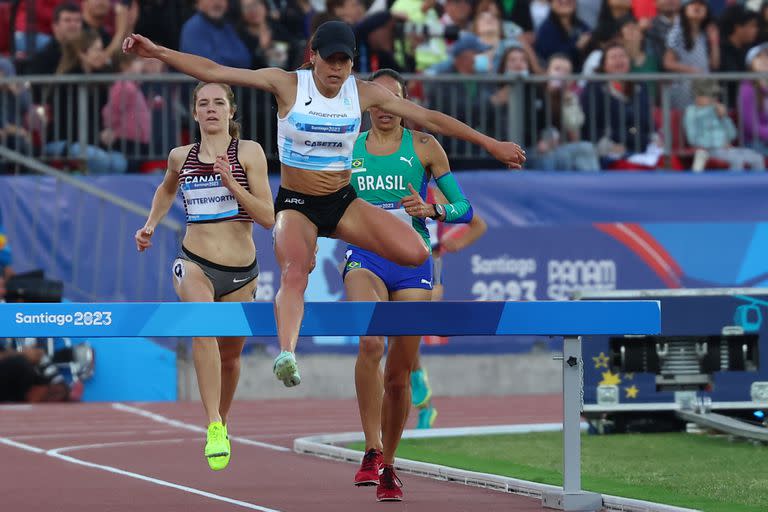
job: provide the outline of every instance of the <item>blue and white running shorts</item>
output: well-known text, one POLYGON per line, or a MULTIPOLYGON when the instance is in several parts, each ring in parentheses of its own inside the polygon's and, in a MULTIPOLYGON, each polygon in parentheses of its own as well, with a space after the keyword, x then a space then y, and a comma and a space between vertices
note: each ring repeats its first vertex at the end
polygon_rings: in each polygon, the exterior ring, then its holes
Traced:
POLYGON ((343 278, 351 271, 357 269, 367 269, 381 279, 390 292, 405 289, 421 289, 432 290, 433 286, 433 266, 431 257, 418 267, 407 267, 398 265, 372 252, 351 245, 347 247, 343 278))

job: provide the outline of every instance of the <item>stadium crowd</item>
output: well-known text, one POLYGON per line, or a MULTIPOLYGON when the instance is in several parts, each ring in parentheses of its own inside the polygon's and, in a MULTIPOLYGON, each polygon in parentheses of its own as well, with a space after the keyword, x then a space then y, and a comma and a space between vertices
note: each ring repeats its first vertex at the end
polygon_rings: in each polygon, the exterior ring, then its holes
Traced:
MULTIPOLYGON (((84 0, 17 0, 0 4, 0 76, 27 75, 157 74, 168 71, 161 62, 137 59, 119 51, 123 36, 134 31, 170 48, 204 56, 225 65, 256 69, 271 66, 294 70, 307 60, 307 40, 322 21, 339 18, 353 26, 359 42, 353 69, 363 77, 383 67, 428 76, 458 74, 463 79, 411 81, 413 99, 450 114, 496 137, 519 138, 528 151, 529 169, 595 171, 603 169, 711 168, 764 170, 768 147, 768 79, 713 81, 711 72, 768 72, 768 1, 696 0, 196 0, 84 0), (599 74, 628 74, 675 73, 668 83, 641 80, 590 81, 599 74), (509 112, 523 111, 521 131, 508 133, 509 112), (661 88, 668 88, 667 119, 663 119, 661 88), (671 147, 662 141, 664 127, 674 131, 671 147), (584 80, 563 80, 563 76, 584 74, 584 80), (498 83, 474 78, 499 75, 498 83), (531 81, 537 74, 549 79, 531 81)), ((5 147, 48 159, 85 156, 90 173, 117 173, 153 170, 146 165, 161 139, 170 149, 179 128, 168 115, 169 107, 184 109, 184 90, 171 100, 165 83, 128 78, 92 87, 86 109, 77 108, 77 88, 60 85, 36 86, 0 82, 0 139, 5 147), (85 138, 77 131, 84 125, 88 132, 85 138)), ((453 147, 452 152, 474 156, 474 148, 453 147)), ((246 136, 250 133, 247 114, 242 114, 246 136)), ((0 172, 12 172, 9 163, 0 163, 0 172)), ((241 105, 241 112, 253 112, 249 105, 241 105)))

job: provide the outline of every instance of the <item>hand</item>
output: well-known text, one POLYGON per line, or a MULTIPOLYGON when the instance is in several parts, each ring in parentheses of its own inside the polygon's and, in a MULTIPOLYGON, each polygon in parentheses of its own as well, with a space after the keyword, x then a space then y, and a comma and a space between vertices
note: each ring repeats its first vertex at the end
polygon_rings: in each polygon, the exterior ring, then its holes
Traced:
POLYGON ((455 238, 447 238, 440 241, 440 247, 442 251, 449 253, 453 253, 457 252, 463 248, 463 246, 459 240, 459 238, 455 238))
POLYGON ((100 132, 100 141, 107 147, 111 146, 115 139, 114 133, 110 128, 106 128, 100 132))
POLYGON ((494 94, 490 96, 489 100, 491 104, 498 107, 507 104, 509 97, 509 86, 503 86, 497 90, 494 94))
POLYGON ((707 38, 711 46, 715 47, 719 47, 720 35, 719 30, 716 24, 712 23, 706 27, 707 38))
POLYGON ((498 160, 504 163, 511 169, 521 169, 526 160, 525 152, 518 144, 511 142, 494 141, 494 142, 488 149, 489 153, 498 160))
POLYGON ((272 44, 272 33, 271 29, 267 28, 259 33, 259 45, 264 51, 270 48, 272 44))
POLYGON ((146 226, 136 231, 135 238, 138 252, 142 252, 152 246, 151 242, 151 238, 153 234, 154 230, 150 226, 146 226))
POLYGON ((222 185, 231 190, 237 183, 233 175, 232 176, 231 166, 226 155, 218 155, 213 167, 214 172, 220 174, 222 185))
POLYGON ((591 39, 592 35, 591 33, 587 32, 582 34, 581 34, 577 40, 576 45, 579 50, 583 50, 589 43, 591 39))
POLYGON ((435 212, 433 207, 425 202, 410 183, 408 185, 411 195, 404 197, 402 201, 402 205, 410 216, 424 219, 434 215, 435 212))
POLYGON ((132 34, 124 39, 122 47, 124 53, 133 53, 140 57, 149 58, 157 58, 160 52, 160 47, 147 38, 138 34, 132 34))
POLYGON ((719 103, 715 103, 715 109, 717 113, 718 116, 722 118, 723 117, 727 116, 727 111, 723 104, 719 103))

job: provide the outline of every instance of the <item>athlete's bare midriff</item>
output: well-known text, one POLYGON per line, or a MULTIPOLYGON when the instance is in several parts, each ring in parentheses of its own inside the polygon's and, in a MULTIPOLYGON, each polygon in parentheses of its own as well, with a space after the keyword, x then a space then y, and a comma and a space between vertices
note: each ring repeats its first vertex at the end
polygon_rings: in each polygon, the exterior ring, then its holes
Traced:
POLYGON ((249 266, 254 260, 257 253, 253 239, 253 223, 244 221, 227 221, 225 222, 188 224, 182 245, 195 254, 211 262, 226 266, 239 267, 249 266))
POLYGON ((335 171, 317 171, 301 169, 283 164, 281 166, 281 186, 286 189, 303 194, 315 196, 322 196, 331 194, 341 189, 350 183, 351 170, 335 171))

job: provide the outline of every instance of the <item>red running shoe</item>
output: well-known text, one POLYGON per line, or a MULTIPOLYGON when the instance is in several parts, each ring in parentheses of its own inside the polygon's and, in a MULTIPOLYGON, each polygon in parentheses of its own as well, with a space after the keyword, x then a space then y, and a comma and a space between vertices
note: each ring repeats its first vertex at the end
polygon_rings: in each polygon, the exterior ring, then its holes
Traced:
POLYGON ((360 469, 357 472, 354 479, 354 486, 371 486, 379 484, 379 471, 383 461, 383 455, 381 451, 371 448, 365 454, 362 461, 360 469))
POLYGON ((393 465, 388 465, 382 464, 382 469, 379 478, 379 484, 377 488, 377 499, 379 502, 384 501, 402 501, 403 497, 402 486, 402 481, 396 476, 393 465))

